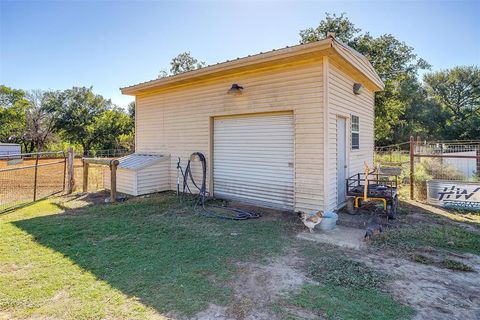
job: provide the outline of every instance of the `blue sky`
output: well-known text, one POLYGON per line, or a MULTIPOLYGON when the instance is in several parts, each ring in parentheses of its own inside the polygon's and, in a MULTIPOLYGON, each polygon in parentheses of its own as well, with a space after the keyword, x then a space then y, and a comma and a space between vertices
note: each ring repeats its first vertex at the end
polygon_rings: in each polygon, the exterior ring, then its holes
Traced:
POLYGON ((133 84, 155 78, 162 68, 168 70, 171 58, 184 51, 191 51, 192 55, 210 64, 255 53, 298 43, 298 30, 317 25, 326 12, 337 13, 345 12, 353 23, 376 36, 387 32, 414 47, 418 55, 432 64, 434 70, 443 69, 458 65, 480 65, 480 1, 378 1, 374 2, 362 1, 308 1, 242 1, 193 1, 187 2, 173 1, 12 1, 0 0, 0 83, 13 87, 25 89, 65 89, 74 86, 93 86, 95 91, 123 107, 134 99, 120 94, 119 87, 133 84))

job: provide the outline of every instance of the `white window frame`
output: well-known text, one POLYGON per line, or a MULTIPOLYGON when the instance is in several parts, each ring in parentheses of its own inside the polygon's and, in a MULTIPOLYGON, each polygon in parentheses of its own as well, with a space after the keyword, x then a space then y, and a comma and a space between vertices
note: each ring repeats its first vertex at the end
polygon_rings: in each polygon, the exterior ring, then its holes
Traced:
POLYGON ((351 115, 351 150, 359 150, 360 148, 360 117, 356 115, 351 115), (357 134, 358 138, 358 145, 356 146, 354 146, 353 138, 354 134, 357 134), (356 119, 357 120, 355 124, 354 119, 356 119), (355 128, 354 129, 356 123, 357 127, 355 128))

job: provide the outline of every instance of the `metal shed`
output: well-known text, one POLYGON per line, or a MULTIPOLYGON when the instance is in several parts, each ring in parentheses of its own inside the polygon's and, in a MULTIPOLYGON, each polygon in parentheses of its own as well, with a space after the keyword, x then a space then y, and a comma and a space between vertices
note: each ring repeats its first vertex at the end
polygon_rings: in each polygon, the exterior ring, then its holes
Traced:
MULTIPOLYGON (((336 210, 346 203, 345 178, 362 171, 364 163, 373 164, 374 136, 374 110, 375 92, 383 90, 384 84, 367 58, 330 36, 322 40, 249 56, 168 77, 153 80, 122 88, 122 93, 135 96, 135 147, 136 152, 167 152, 171 154, 170 167, 170 190, 176 190, 175 172, 178 157, 184 167, 192 152, 202 152, 206 159, 206 186, 208 194, 215 197, 292 211, 336 210)), ((202 170, 193 170, 193 175, 200 174, 202 170)))
POLYGON ((16 155, 21 153, 21 146, 20 144, 8 143, 0 143, 0 156, 16 155))
MULTIPOLYGON (((135 153, 124 157, 119 158, 119 164, 117 168, 117 192, 135 196, 169 190, 170 188, 170 155, 155 153, 135 153)), ((106 189, 110 189, 110 172, 109 168, 105 168, 104 173, 104 184, 106 189)))

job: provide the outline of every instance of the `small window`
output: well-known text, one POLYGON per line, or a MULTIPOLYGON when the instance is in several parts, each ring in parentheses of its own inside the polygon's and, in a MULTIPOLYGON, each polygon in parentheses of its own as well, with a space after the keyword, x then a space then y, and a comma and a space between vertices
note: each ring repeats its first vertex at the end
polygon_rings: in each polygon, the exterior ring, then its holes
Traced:
POLYGON ((351 118, 351 146, 353 150, 359 149, 359 132, 360 124, 359 117, 357 116, 352 115, 351 118))

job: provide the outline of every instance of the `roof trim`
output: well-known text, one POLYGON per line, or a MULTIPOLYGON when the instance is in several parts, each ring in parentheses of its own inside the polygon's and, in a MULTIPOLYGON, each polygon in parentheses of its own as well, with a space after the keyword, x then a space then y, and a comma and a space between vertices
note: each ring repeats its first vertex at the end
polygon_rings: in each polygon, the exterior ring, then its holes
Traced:
POLYGON ((331 36, 328 38, 305 44, 301 44, 263 53, 261 52, 257 54, 220 63, 202 68, 163 78, 151 80, 130 86, 120 88, 122 94, 131 95, 137 95, 166 86, 187 81, 193 81, 197 78, 217 75, 223 72, 232 71, 236 69, 293 57, 311 53, 316 53, 331 48, 335 49, 335 52, 366 77, 380 92, 385 86, 371 64, 363 55, 351 48, 343 44, 331 36))

